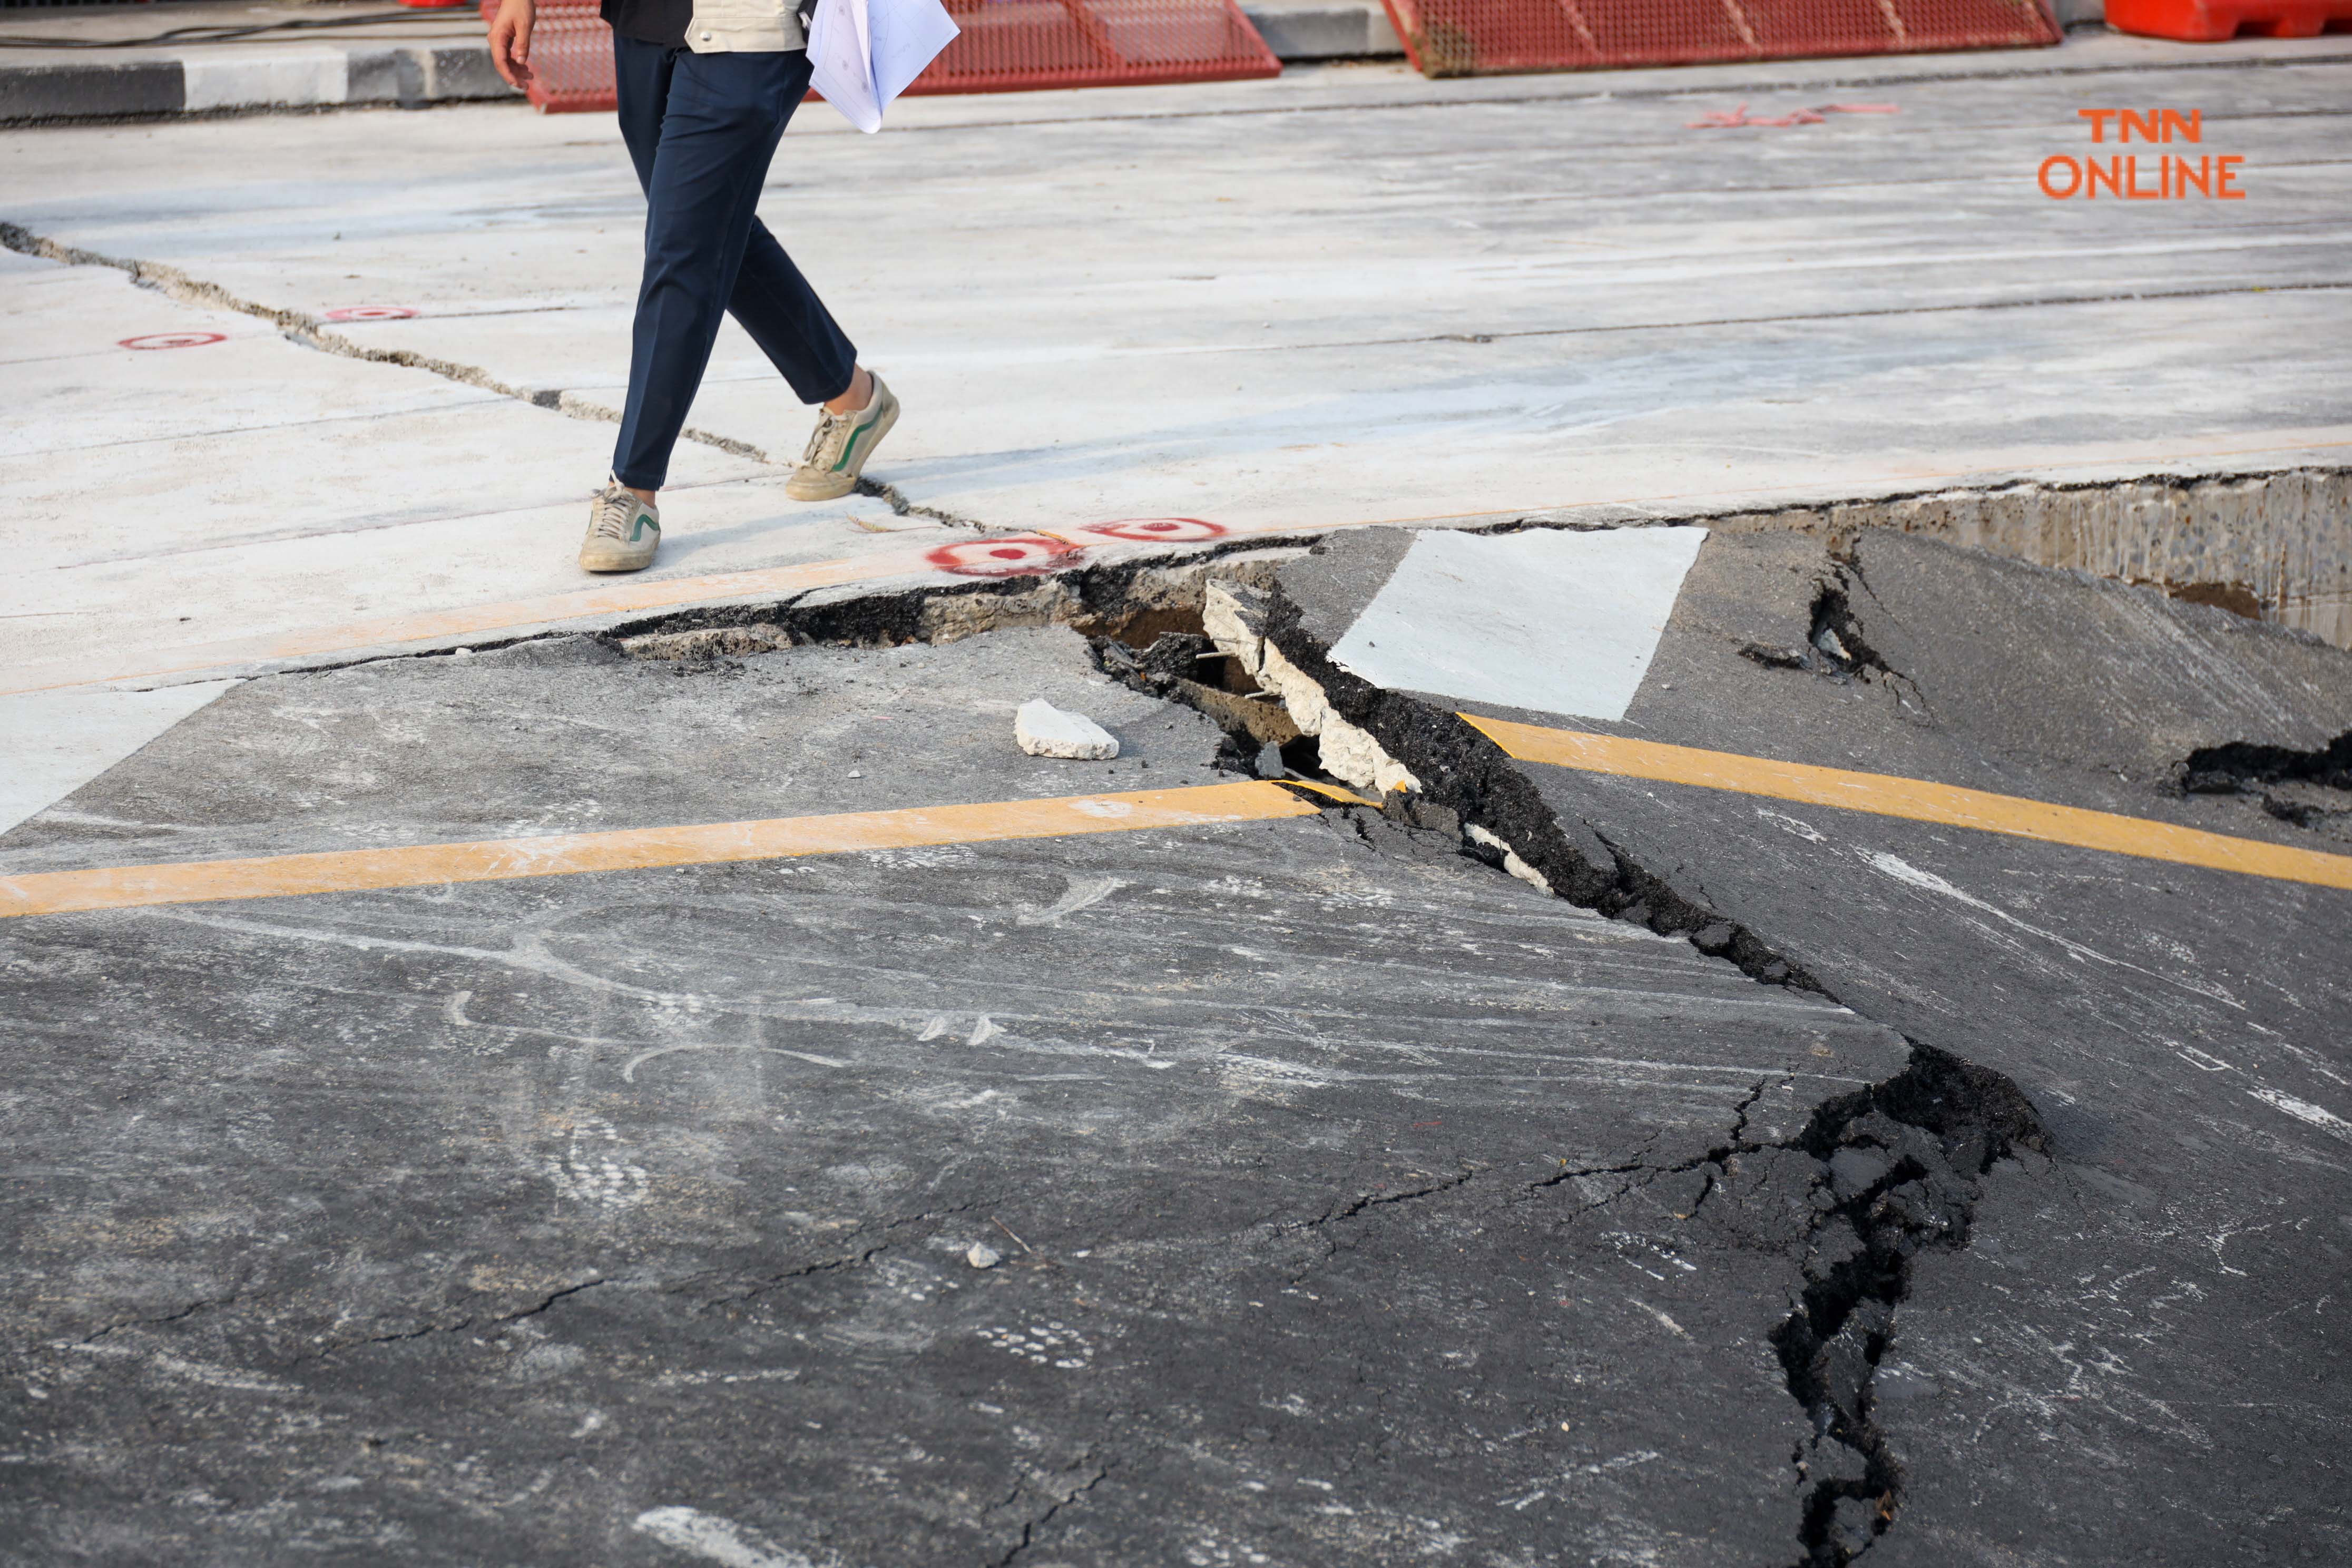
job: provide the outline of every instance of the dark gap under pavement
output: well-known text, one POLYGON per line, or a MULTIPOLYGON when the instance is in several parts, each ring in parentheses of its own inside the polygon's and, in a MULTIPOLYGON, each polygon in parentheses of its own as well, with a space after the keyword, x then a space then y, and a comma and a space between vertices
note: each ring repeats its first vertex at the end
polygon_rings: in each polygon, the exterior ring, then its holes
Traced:
POLYGON ((2315 828, 2335 818, 2352 814, 2352 730, 2347 730, 2323 747, 2304 750, 2240 742, 2196 750, 2182 763, 2182 789, 2191 794, 2243 795, 2256 798, 2267 815, 2304 828, 2315 828), (2273 785, 2289 786, 2274 792, 2273 785))

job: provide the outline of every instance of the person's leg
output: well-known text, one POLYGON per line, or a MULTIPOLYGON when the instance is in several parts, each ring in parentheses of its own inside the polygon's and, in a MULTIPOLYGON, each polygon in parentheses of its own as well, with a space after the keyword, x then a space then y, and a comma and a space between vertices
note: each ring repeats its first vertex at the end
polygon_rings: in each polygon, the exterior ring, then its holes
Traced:
POLYGON ((845 396, 858 379, 856 349, 772 233, 755 217, 750 228, 742 266, 730 304, 730 311, 776 367, 803 404, 817 404, 845 396))
MULTIPOLYGON (((642 186, 649 192, 676 54, 668 47, 615 35, 614 41, 618 122, 642 186)), ((582 568, 593 572, 631 572, 651 565, 659 548, 659 521, 651 489, 634 490, 615 481, 604 488, 592 502, 589 526, 578 557, 582 568)))
POLYGON ((680 54, 673 58, 659 138, 649 175, 644 278, 635 317, 630 384, 613 471, 621 484, 642 492, 658 489, 708 362, 723 306, 736 292, 762 183, 785 122, 805 90, 810 71, 804 52, 680 54))
POLYGON ((618 123, 642 189, 649 194, 676 51, 666 46, 615 35, 614 38, 618 123))

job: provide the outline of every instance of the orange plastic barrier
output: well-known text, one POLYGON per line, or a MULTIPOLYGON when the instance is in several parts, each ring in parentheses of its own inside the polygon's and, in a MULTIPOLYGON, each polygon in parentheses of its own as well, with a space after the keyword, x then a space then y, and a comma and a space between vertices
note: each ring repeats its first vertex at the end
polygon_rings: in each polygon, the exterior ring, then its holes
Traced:
POLYGON ((2330 31, 2352 31, 2352 0, 2109 0, 2105 18, 2109 26, 2129 33, 2189 41, 2223 41, 2242 33, 2278 37, 2308 37, 2330 31))
POLYGON ((2038 0, 1383 0, 1412 64, 1429 78, 1586 68, 2056 45, 2061 32, 2038 0))
MULTIPOLYGON (((1098 86, 1165 84, 1278 76, 1281 65, 1234 0, 942 0, 962 31, 908 89, 909 95, 965 93, 1098 86)), ((540 0, 530 60, 538 79, 529 89, 530 101, 546 112, 611 109, 614 102, 611 37, 593 0, 540 0)), ((495 14, 497 0, 482 0, 485 22, 495 14)))

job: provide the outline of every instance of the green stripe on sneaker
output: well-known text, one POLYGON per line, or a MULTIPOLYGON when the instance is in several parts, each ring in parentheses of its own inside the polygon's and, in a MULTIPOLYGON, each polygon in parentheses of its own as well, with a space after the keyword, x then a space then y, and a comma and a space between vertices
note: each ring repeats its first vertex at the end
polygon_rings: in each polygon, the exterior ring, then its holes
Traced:
POLYGON ((843 454, 831 471, 839 472, 847 467, 856 449, 858 440, 874 427, 870 422, 853 432, 845 446, 843 454))

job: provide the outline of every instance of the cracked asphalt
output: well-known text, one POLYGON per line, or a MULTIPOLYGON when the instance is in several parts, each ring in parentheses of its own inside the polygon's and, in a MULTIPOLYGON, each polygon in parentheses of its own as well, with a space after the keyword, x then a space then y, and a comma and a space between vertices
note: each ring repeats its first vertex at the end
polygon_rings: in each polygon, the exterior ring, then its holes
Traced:
MULTIPOLYGON (((1375 532, 1333 541, 1279 572, 1266 637, 1416 776, 1424 794, 1404 811, 1454 810, 1486 826, 1567 897, 1725 953, 1754 975, 1841 1002, 1921 1048, 1993 1074, 2024 1098, 2009 1136, 2032 1154, 1992 1163, 1937 1239, 1889 1271, 1811 1271, 1811 1310, 1893 1309, 1870 1373, 1840 1395, 1819 1358, 1790 1367, 1848 1467, 1818 1496, 1835 1522, 1878 1530, 1874 1563, 2335 1561, 2350 1550, 2342 1510, 2347 1352, 2337 1304, 2352 1252, 2352 1125, 2343 1119, 2351 958, 2344 892, 1943 824, 1508 759, 1453 710, 1558 725, 1558 717, 1378 687, 1330 663, 1331 646, 1395 570, 1411 536, 1375 532), (2276 1501, 2249 1519, 2250 1479, 2276 1501), (1900 1511, 1873 1522, 1865 1507, 1891 1495, 1900 1511)), ((1575 719, 1576 730, 1900 774, 2341 855, 2352 820, 2352 793, 2325 785, 2326 805, 2286 808, 2255 773, 2182 789, 2206 749, 2305 757, 2316 775, 2352 734, 2352 662, 2339 650, 2152 594, 1876 531, 1843 541, 1719 532, 1699 553, 1639 695, 1621 720, 1575 719)))
POLYGON ((608 125, 499 108, 14 131, 0 140, 0 360, 16 378, 0 481, 22 535, 0 635, 0 1565, 699 1568, 2068 1568, 2351 1563, 2345 1318, 2352 1279, 2352 686, 2343 542, 2342 42, 2277 39, 2221 52, 2082 35, 2052 52, 1428 84, 1382 66, 1189 89, 923 101, 878 141, 802 122, 770 197, 863 215, 793 238, 921 409, 861 496, 787 512, 775 488, 802 426, 730 336, 696 411, 655 573, 583 585, 568 549, 611 434, 636 198, 608 125), (2054 205, 2030 178, 2087 93, 2201 108, 2216 150, 2248 157, 2243 205, 2054 205), (1012 714, 1041 696, 1115 732, 1115 762, 1029 758, 1012 714), (1734 131, 1693 116, 1835 94, 1898 110, 1734 131), (2201 601, 1917 538, 1888 521, 2170 584, 2201 601))
MULTIPOLYGON (((1383 802, 1154 828, 34 915, 2 927, 12 1055, 0 1549, 13 1562, 888 1564, 2255 1563, 2339 1556, 2347 1157, 2343 891, 1508 760, 1429 696, 1370 687, 1322 657, 1411 539, 1367 530, 1315 550, 1204 556, 1185 571, 836 607, 829 620, 582 637, 246 681, 0 843, 0 881, 95 865, 230 860, 431 843, 1318 775, 1346 715, 1418 776, 1383 802), (1185 626, 1237 594, 1329 708, 1279 759, 1233 716, 1234 664, 1185 626), (1112 763, 1033 760, 1011 744, 1011 709, 1035 695, 1098 718, 1123 741, 1112 763), (2249 1521, 2250 1476, 2279 1500, 2249 1521)), ((2280 816, 2259 775, 2286 767, 2352 724, 2352 655, 2220 612, 1885 532, 1843 542, 1720 532, 1698 552, 1633 709, 1584 727, 1934 777, 2293 847, 2333 842, 2336 817, 2280 816), (2004 694, 2067 667, 2032 710, 2004 694)))
MULTIPOLYGON (((658 1507, 698 1508, 816 1563, 1373 1561, 1397 1554, 1547 1555, 1567 1541, 1666 1542, 1686 1561, 1785 1557, 1801 1525, 1790 1460, 1808 1433, 1768 1339, 1801 1283, 1798 1257, 1677 1218, 1708 1205, 1711 1150, 1793 1137, 1819 1104, 1902 1069, 1899 1037, 1822 999, 1763 986, 1684 944, 1546 897, 1460 855, 1454 839, 1339 813, 1240 827, 100 914, 19 922, 5 932, 20 1075, 11 1098, 10 1529, 18 1560, 288 1561, 315 1552, 411 1562, 667 1562, 671 1549, 635 1522, 658 1507)), ((775 799, 818 806, 1038 794, 1084 770, 1205 778, 1223 736, 1201 715, 1108 683, 1075 632, 1047 627, 883 651, 795 647, 685 673, 578 638, 249 683, 5 842, 10 872, 103 857, 197 857, 511 830, 530 800, 572 799, 609 823, 775 799), (1010 701, 1038 693, 1097 714, 1128 743, 1109 767, 1028 760, 1010 746, 1010 701)))

